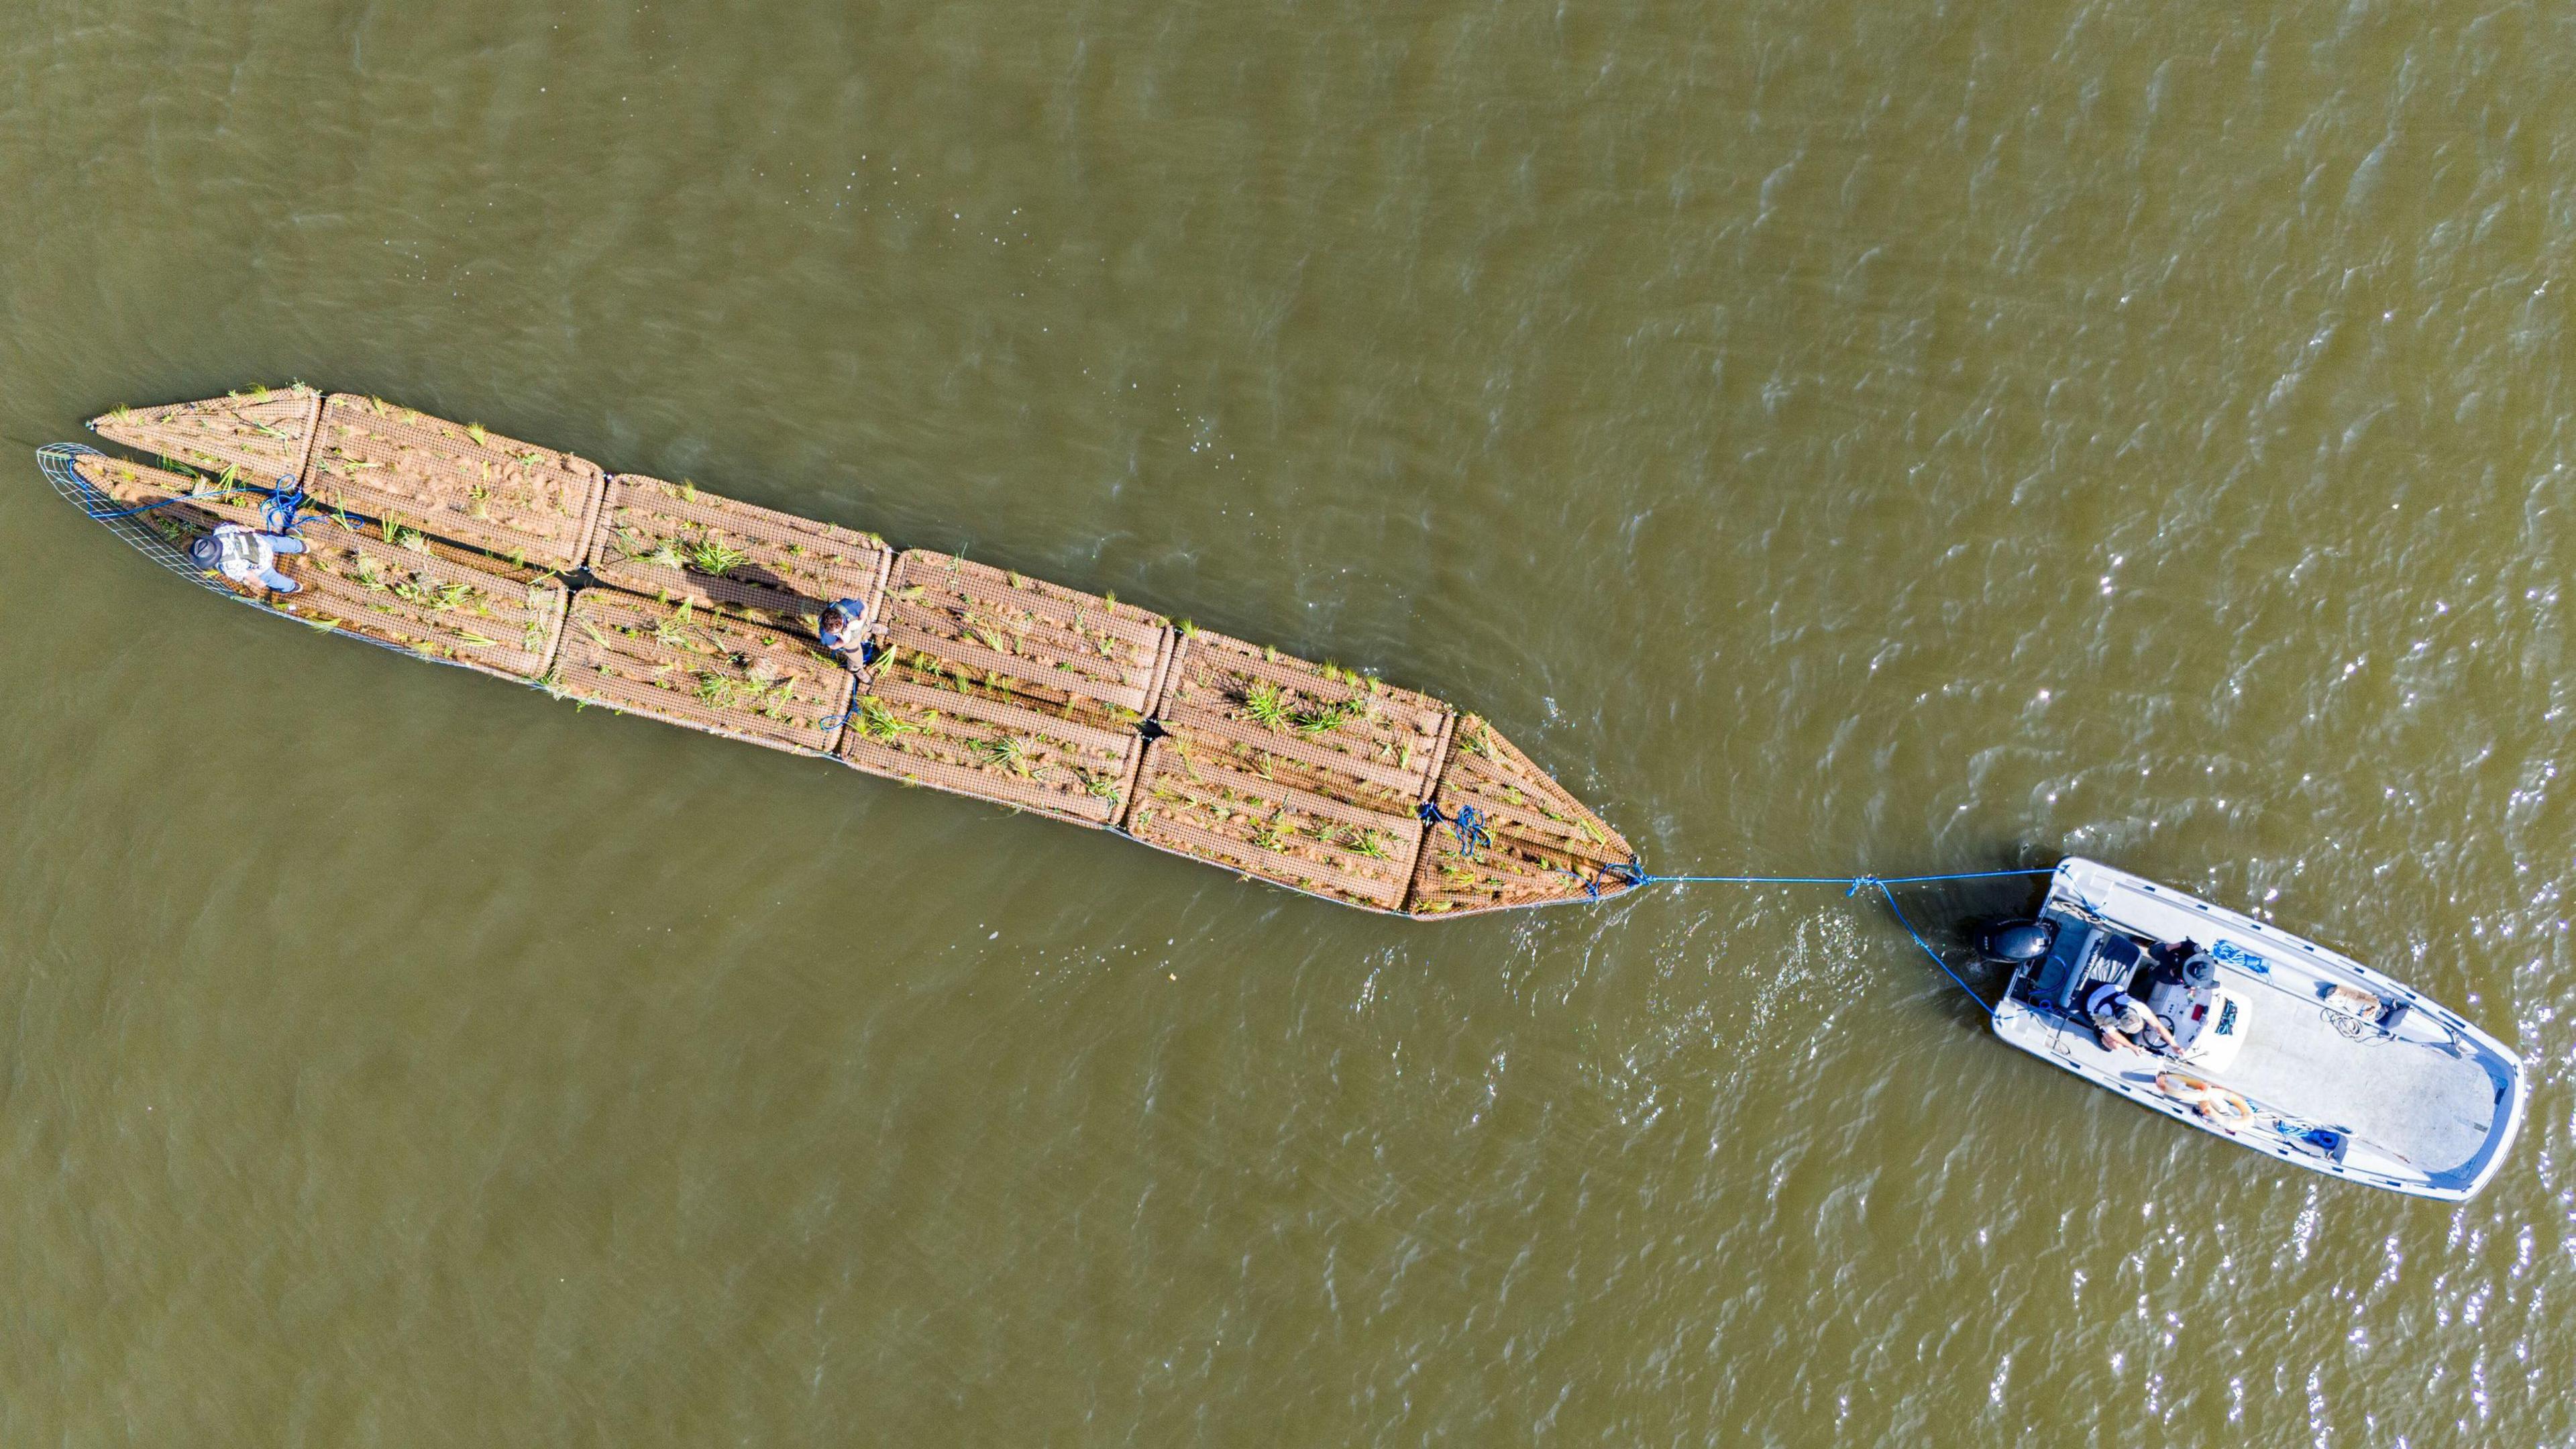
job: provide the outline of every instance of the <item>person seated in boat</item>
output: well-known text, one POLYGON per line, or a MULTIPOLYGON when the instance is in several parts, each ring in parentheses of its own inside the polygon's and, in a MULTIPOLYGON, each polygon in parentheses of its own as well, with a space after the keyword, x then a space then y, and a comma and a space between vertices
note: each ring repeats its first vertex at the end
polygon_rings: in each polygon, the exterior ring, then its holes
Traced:
POLYGON ((2150 947, 2151 971, 2155 979, 2187 987, 2205 986, 2215 976, 2215 964, 2206 956, 2205 949, 2195 941, 2187 937, 2178 941, 2158 943, 2150 947))
POLYGON ((2231 1090, 2198 1079, 2160 1072, 2154 1080, 2158 1089, 2176 1100, 2192 1106, 2201 1117, 2223 1127, 2232 1127, 2251 1121, 2255 1110, 2243 1096, 2231 1090))
POLYGON ((2096 986, 2087 996, 2083 1006, 2106 1050, 2152 1050, 2162 1054, 2173 1054, 2177 1047, 2171 1035, 2150 1011, 2117 983, 2105 981, 2096 986))
POLYGON ((865 621, 866 609, 863 601, 845 598, 833 601, 820 614, 818 632, 820 641, 826 649, 841 657, 845 665, 855 672, 861 663, 861 632, 865 621))
POLYGON ((278 557, 304 554, 307 546, 303 540, 290 534, 264 531, 225 521, 189 546, 190 560, 203 571, 217 574, 240 586, 258 585, 281 595, 299 592, 302 586, 276 569, 278 557))

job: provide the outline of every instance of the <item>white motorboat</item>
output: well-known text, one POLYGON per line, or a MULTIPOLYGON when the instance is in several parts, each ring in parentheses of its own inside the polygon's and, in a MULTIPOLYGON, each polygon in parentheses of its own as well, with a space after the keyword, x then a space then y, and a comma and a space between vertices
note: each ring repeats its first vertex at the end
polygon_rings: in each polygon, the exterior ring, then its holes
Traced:
POLYGON ((2494 1037, 2400 982, 2279 928, 2095 862, 2070 857, 2057 866, 2038 919, 1989 934, 1988 949, 2017 967, 1992 1020, 2001 1038, 2142 1105, 2301 1168, 2417 1196, 2457 1201, 2478 1193, 2497 1172, 2520 1126, 2528 1092, 2522 1061, 2494 1037), (2153 1015, 2170 1041, 2132 1047, 2099 1031, 2086 1007, 2111 1003, 2110 990, 2125 992, 2153 1015))

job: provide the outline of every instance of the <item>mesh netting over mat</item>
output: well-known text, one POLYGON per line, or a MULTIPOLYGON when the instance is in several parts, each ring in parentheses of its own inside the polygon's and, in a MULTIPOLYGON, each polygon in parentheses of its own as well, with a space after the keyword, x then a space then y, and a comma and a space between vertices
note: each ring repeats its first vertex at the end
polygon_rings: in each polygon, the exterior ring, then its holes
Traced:
POLYGON ((89 421, 88 427, 104 438, 213 475, 233 474, 232 481, 264 487, 301 479, 322 403, 321 394, 298 383, 283 390, 256 388, 222 397, 140 408, 120 408, 89 421))
POLYGON ((1382 813, 1410 816, 1430 792, 1451 727, 1452 709, 1440 700, 1326 664, 1318 664, 1206 631, 1195 631, 1181 640, 1156 716, 1167 731, 1188 743, 1201 769, 1222 764, 1298 786, 1321 796, 1382 813))
POLYGON ((695 487, 637 475, 611 477, 587 553, 593 575, 628 591, 722 610, 811 636, 823 607, 844 597, 865 603, 869 620, 878 619, 893 552, 880 538, 733 500, 695 487))
POLYGON ((508 558, 569 570, 582 562, 605 487, 603 471, 586 460, 363 396, 332 393, 325 403, 304 486, 318 504, 413 527, 508 558))
POLYGON ((1424 829, 1418 816, 1365 809, 1261 774, 1174 736, 1152 741, 1126 827, 1132 837, 1170 851, 1335 900, 1381 910, 1395 910, 1403 903, 1424 829))
POLYGON ((960 665, 943 671, 931 656, 906 651, 879 661, 854 703, 836 752, 844 761, 864 771, 1092 825, 1112 824, 1123 811, 1144 744, 1135 726, 1081 722, 990 684, 960 665))
POLYGON ((908 550, 897 559, 883 622, 886 643, 957 665, 1039 707, 1070 708, 1077 719, 1132 723, 1150 710, 1170 648, 1171 629, 1160 614, 935 551, 908 550))

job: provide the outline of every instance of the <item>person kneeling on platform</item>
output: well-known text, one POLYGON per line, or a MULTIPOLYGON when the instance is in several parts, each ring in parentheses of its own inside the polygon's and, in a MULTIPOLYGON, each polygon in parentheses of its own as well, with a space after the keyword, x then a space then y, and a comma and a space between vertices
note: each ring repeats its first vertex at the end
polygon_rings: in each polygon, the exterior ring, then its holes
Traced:
POLYGON ((300 584, 277 570, 276 558, 306 553, 306 542, 290 534, 267 532, 227 522, 218 524, 210 534, 190 544, 189 558, 204 572, 215 573, 238 585, 258 585, 277 593, 290 594, 300 591, 300 584))
POLYGON ((2177 1048, 2171 1035, 2149 1010, 2115 983, 2105 982, 2094 988, 2085 1001, 2085 1011, 2100 1035, 2105 1050, 2153 1050, 2160 1054, 2172 1054, 2177 1048), (2154 1041, 2152 1049, 2141 1037, 2154 1041))
POLYGON ((824 608, 819 620, 819 638, 824 648, 840 656, 846 666, 855 672, 861 664, 861 633, 866 613, 865 605, 857 599, 839 599, 824 608))

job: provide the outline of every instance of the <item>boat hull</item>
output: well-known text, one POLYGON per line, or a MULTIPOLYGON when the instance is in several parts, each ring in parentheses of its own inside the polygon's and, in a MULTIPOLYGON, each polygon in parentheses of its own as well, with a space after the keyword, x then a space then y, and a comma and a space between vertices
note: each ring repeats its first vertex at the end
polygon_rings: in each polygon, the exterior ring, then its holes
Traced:
POLYGON ((2057 867, 2041 917, 2059 927, 2050 958, 2021 969, 1994 1013, 1993 1030, 2002 1040, 2152 1111, 2301 1169, 2414 1196, 2455 1202, 2473 1196, 2494 1179, 2517 1137, 2527 1105, 2528 1081, 2518 1056, 2497 1039, 2404 983, 2282 929, 2098 863, 2071 857, 2057 867), (2072 956, 2097 929, 2118 930, 2137 942, 2192 940, 2217 961, 2217 991, 2243 1002, 2253 1024, 2222 1070, 2184 1055, 2174 1059, 2105 1047, 2064 987, 2083 984, 2072 956), (2346 1009, 2365 996, 2378 1002, 2386 1026, 2346 1009))

